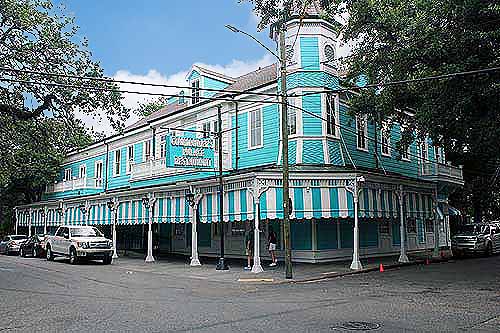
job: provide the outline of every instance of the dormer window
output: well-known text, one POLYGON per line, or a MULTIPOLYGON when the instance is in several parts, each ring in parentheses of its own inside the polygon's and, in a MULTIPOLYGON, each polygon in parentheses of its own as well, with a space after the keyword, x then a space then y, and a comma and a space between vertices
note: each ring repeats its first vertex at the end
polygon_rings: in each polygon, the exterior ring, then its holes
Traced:
POLYGON ((191 82, 191 92, 192 104, 196 104, 200 102, 200 89, 199 91, 200 86, 200 82, 199 80, 195 80, 191 82))

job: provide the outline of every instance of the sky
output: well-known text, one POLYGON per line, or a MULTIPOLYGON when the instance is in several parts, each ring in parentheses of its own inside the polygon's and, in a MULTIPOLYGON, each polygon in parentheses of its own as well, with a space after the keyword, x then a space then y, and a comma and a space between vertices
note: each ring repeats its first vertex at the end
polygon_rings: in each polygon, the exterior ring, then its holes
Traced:
MULTIPOLYGON (((129 0, 57 0, 56 3, 64 4, 67 13, 75 17, 76 23, 80 28, 78 37, 86 37, 95 60, 100 61, 106 75, 119 79, 156 83, 185 85, 185 74, 195 63, 230 76, 236 77, 272 63, 274 59, 260 46, 246 36, 234 33, 225 28, 225 24, 231 24, 257 37, 269 47, 275 50, 275 45, 268 35, 268 29, 259 33, 257 29, 258 18, 253 14, 251 3, 240 3, 236 0, 149 0, 145 1, 129 0)), ((108 124, 103 124, 84 115, 79 115, 89 126, 108 134, 112 132, 108 124)), ((125 104, 132 107, 145 97, 135 95, 126 95, 125 104)), ((176 91, 154 88, 142 88, 140 90, 167 93, 175 93, 176 91)), ((133 123, 138 118, 132 117, 127 124, 133 123)), ((132 88, 122 84, 121 89, 132 88)))

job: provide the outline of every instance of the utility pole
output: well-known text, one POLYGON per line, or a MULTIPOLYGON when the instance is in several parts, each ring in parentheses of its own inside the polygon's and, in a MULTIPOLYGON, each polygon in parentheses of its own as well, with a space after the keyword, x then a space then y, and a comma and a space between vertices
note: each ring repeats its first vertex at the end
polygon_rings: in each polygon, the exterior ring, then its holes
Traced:
POLYGON ((229 270, 224 258, 224 231, 223 208, 223 174, 222 170, 223 164, 222 138, 222 119, 221 108, 220 104, 217 108, 218 126, 217 136, 218 144, 218 156, 219 178, 219 212, 220 234, 220 256, 219 261, 216 267, 216 270, 229 270))
POLYGON ((284 235, 285 257, 285 277, 288 279, 292 279, 293 275, 292 271, 291 250, 290 223, 289 217, 290 213, 289 200, 289 181, 288 146, 288 120, 287 97, 286 89, 287 90, 286 78, 287 74, 286 65, 286 57, 285 40, 284 23, 282 23, 280 27, 279 36, 280 41, 281 83, 282 109, 282 147, 283 189, 283 223, 284 235))

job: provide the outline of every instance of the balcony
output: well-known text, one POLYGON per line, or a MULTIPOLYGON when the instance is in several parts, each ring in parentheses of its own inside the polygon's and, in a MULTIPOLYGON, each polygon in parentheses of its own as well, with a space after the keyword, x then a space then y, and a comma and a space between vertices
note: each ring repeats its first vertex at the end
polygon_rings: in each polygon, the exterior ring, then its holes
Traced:
MULTIPOLYGON (((158 159, 152 159, 145 162, 135 163, 131 165, 131 181, 164 177, 186 174, 194 172, 198 169, 194 167, 183 168, 177 167, 167 167, 166 164, 165 158, 158 159)), ((228 154, 224 152, 223 171, 227 170, 230 165, 231 161, 228 154)), ((217 165, 213 168, 209 168, 210 171, 218 171, 218 167, 217 165)), ((217 153, 215 153, 214 161, 217 161, 217 153)), ((203 168, 199 171, 207 171, 207 168, 203 168)))
POLYGON ((76 178, 72 180, 57 182, 52 185, 47 185, 46 193, 54 193, 70 191, 77 190, 88 189, 95 190, 103 188, 103 178, 76 178))
POLYGON ((427 162, 420 165, 420 176, 425 179, 428 180, 451 184, 460 185, 460 186, 464 184, 463 177, 463 172, 462 167, 457 167, 450 164, 445 164, 433 162, 427 162))

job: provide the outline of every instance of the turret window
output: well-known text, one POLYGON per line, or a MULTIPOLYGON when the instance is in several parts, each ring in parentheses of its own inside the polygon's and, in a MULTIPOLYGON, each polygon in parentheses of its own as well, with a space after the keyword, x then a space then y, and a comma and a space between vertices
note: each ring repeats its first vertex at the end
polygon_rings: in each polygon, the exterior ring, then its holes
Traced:
POLYGON ((288 134, 291 135, 295 135, 297 131, 296 116, 295 99, 293 98, 288 98, 287 118, 288 126, 288 134))
POLYGON ((391 146, 390 148, 391 143, 390 132, 390 128, 388 124, 383 122, 382 127, 380 132, 381 134, 381 154, 384 156, 391 156, 391 146))
POLYGON ((326 117, 327 121, 326 128, 327 134, 333 136, 337 137, 338 136, 337 131, 338 123, 339 125, 338 119, 339 115, 338 114, 338 106, 336 102, 336 99, 334 95, 327 95, 326 98, 326 117))

